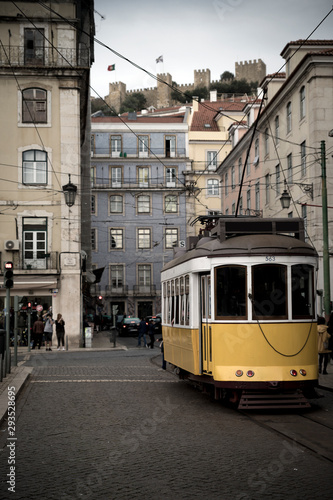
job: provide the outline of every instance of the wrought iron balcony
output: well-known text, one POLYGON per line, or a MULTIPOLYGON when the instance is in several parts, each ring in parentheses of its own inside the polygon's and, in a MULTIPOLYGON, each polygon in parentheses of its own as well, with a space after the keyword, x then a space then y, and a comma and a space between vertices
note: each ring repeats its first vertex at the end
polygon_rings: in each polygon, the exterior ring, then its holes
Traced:
POLYGON ((90 68, 90 62, 89 49, 85 47, 77 49, 69 48, 42 47, 35 50, 33 54, 27 52, 23 46, 6 46, 0 45, 0 67, 23 67, 32 68, 36 67, 59 68, 90 68))
POLYGON ((126 285, 106 285, 105 290, 107 296, 127 296, 128 292, 128 286, 126 285))
POLYGON ((156 294, 156 285, 134 285, 133 287, 133 291, 134 295, 139 296, 137 295, 146 296, 155 296, 156 294))
MULTIPOLYGON (((29 259, 25 259, 19 251, 12 252, 12 256, 10 260, 14 263, 14 272, 31 271, 39 272, 44 275, 46 271, 48 272, 59 273, 60 271, 59 265, 58 252, 43 253, 39 252, 34 258, 29 259)), ((1 261, 3 257, 1 254, 1 261)))

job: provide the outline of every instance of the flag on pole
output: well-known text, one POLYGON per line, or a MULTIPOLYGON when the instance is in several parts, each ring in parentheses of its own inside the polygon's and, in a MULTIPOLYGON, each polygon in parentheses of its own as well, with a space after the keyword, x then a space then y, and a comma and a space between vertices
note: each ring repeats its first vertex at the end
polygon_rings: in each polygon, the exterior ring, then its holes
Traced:
POLYGON ((163 62, 163 55, 160 56, 156 59, 156 63, 163 62))
POLYGON ((115 64, 111 64, 113 65, 109 65, 107 69, 109 70, 107 71, 111 71, 115 70, 115 64))

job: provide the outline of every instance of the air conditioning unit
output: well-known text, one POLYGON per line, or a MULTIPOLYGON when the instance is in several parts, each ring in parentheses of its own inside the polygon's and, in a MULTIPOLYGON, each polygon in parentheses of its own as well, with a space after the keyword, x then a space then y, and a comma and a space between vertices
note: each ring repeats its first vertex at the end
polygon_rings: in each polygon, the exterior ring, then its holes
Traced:
POLYGON ((19 249, 19 240, 5 240, 4 245, 4 249, 8 251, 18 251, 19 249))

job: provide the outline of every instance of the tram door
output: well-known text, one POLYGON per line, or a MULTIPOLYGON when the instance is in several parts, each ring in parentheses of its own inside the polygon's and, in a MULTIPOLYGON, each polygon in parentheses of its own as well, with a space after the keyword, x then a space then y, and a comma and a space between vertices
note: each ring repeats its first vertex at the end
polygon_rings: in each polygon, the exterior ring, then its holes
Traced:
POLYGON ((202 347, 201 351, 202 355, 202 369, 203 373, 212 374, 212 330, 211 325, 209 321, 211 317, 211 278, 209 274, 201 276, 201 315, 202 319, 201 326, 201 335, 202 347))

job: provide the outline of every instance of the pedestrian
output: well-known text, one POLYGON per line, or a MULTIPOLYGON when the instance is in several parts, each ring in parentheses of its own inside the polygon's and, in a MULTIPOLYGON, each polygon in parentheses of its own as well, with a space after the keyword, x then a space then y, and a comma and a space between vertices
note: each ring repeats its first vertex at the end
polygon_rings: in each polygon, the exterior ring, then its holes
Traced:
POLYGON ((62 344, 62 350, 65 350, 64 344, 65 328, 65 322, 63 319, 62 315, 59 313, 58 312, 57 318, 55 322, 56 328, 56 332, 58 344, 57 350, 60 350, 60 341, 62 344))
POLYGON ((140 347, 141 347, 141 337, 143 337, 144 345, 144 347, 147 347, 146 336, 147 328, 147 324, 143 317, 140 322, 138 333, 138 342, 137 346, 140 347))
POLYGON ((318 317, 317 322, 318 343, 319 365, 319 373, 327 374, 327 367, 329 358, 330 350, 328 349, 329 345, 329 338, 332 336, 327 332, 328 326, 325 325, 325 318, 321 317, 318 317), (321 370, 323 366, 323 371, 321 370))
POLYGON ((152 319, 149 321, 148 328, 148 333, 150 338, 150 342, 148 344, 147 342, 147 347, 152 349, 154 348, 155 336, 155 325, 153 320, 152 319))
POLYGON ((52 318, 52 312, 47 312, 45 319, 46 317, 44 328, 45 343, 46 345, 46 351, 52 351, 51 346, 52 346, 52 342, 53 328, 54 321, 52 318))
POLYGON ((42 345, 43 339, 44 327, 44 323, 41 317, 42 316, 37 316, 37 318, 33 325, 33 344, 32 349, 35 349, 38 344, 38 349, 40 349, 42 345))
POLYGON ((333 364, 333 324, 333 312, 331 312, 330 317, 327 324, 328 328, 327 331, 331 336, 329 340, 329 345, 328 349, 332 352, 329 355, 330 359, 330 363, 333 364))
POLYGON ((166 362, 164 356, 164 351, 163 336, 162 338, 158 338, 157 341, 162 343, 160 344, 162 359, 162 369, 165 370, 166 370, 166 362))

